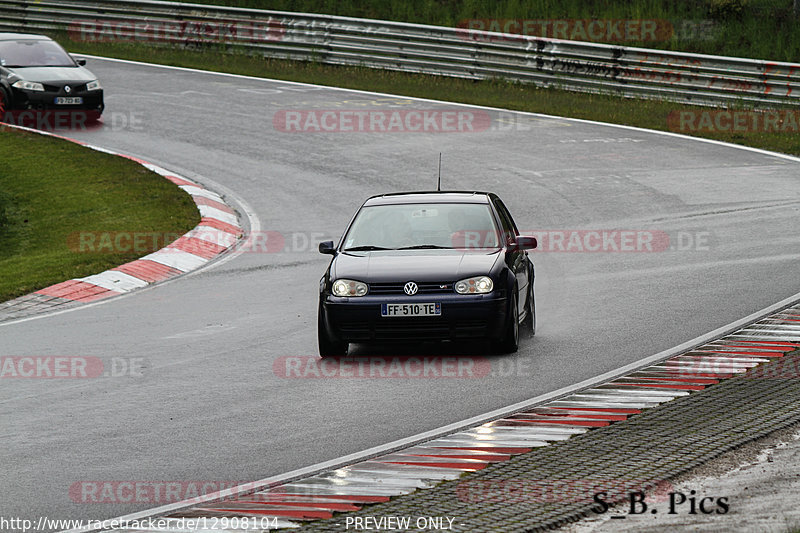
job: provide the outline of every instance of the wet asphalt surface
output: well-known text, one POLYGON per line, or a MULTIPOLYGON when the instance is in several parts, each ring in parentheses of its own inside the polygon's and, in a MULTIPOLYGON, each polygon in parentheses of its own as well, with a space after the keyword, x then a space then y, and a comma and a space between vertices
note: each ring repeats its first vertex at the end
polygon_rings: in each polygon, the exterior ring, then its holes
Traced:
POLYGON ((225 193, 232 206, 252 212, 255 226, 284 235, 285 247, 277 252, 252 251, 198 273, 109 302, 61 314, 0 326, 0 356, 86 356, 141 367, 138 375, 87 379, 4 379, 0 388, 2 516, 102 519, 164 504, 163 498, 126 503, 113 494, 105 503, 85 503, 79 492, 95 482, 247 482, 317 463, 451 423, 564 387, 669 348, 796 293, 800 254, 800 164, 779 157, 685 139, 563 119, 474 110, 478 132, 282 132, 272 120, 280 110, 468 111, 472 108, 354 92, 95 60, 89 64, 106 89, 105 127, 66 135, 147 159, 225 193), (338 237, 356 208, 370 194, 435 188, 437 153, 443 152, 443 188, 492 190, 502 197, 523 231, 640 230, 670 237, 665 251, 593 252, 558 251, 554 242, 535 252, 538 331, 512 356, 487 356, 480 346, 421 345, 390 348, 358 346, 357 355, 472 355, 489 357, 493 371, 479 378, 385 379, 282 377, 285 358, 316 356, 317 285, 329 259, 315 252, 316 241, 338 237))

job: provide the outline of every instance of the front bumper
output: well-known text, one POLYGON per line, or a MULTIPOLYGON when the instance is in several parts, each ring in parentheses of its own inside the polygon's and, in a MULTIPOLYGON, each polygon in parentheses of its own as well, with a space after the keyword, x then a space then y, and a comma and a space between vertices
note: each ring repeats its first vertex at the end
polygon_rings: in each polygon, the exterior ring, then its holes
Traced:
POLYGON ((104 91, 101 89, 90 91, 73 91, 67 95, 62 89, 57 91, 48 90, 42 91, 31 91, 12 88, 13 95, 12 96, 11 109, 22 110, 59 110, 63 111, 78 110, 88 110, 97 112, 98 116, 104 110, 104 91), (83 100, 81 104, 61 105, 55 103, 57 97, 79 97, 83 100))
POLYGON ((507 313, 507 299, 504 291, 496 291, 487 295, 434 294, 410 297, 400 296, 366 296, 358 298, 341 298, 328 295, 323 297, 321 303, 324 323, 329 336, 342 342, 394 342, 426 340, 496 339, 502 336, 507 313), (381 317, 381 307, 382 303, 441 303, 441 315, 424 317, 381 317))

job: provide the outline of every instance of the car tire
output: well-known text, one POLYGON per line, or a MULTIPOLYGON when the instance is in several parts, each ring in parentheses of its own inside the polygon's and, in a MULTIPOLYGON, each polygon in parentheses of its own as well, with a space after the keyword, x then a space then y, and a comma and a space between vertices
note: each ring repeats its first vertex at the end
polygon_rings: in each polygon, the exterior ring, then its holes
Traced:
POLYGON ((526 316, 523 321, 523 325, 529 332, 531 336, 535 335, 536 329, 536 318, 535 299, 533 289, 533 283, 531 282, 528 286, 526 306, 526 316))
POLYGON ((511 297, 510 310, 504 328, 503 336, 497 346, 497 351, 504 354, 517 352, 519 345, 519 316, 517 291, 515 286, 511 297))
POLYGON ((347 354, 349 346, 347 342, 336 341, 330 338, 325 327, 321 305, 318 312, 318 318, 317 322, 318 328, 318 346, 319 356, 323 358, 344 356, 347 354))

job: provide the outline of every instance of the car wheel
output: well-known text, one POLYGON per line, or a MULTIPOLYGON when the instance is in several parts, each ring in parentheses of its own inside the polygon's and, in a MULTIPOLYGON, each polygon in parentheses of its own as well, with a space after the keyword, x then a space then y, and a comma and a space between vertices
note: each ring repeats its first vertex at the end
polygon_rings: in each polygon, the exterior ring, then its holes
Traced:
POLYGON ((535 335, 536 327, 536 318, 535 301, 533 289, 533 284, 529 283, 527 294, 526 308, 526 316, 523 322, 524 327, 529 331, 531 335, 535 335))
POLYGON ((4 90, 0 89, 0 123, 5 119, 5 115, 8 105, 8 100, 4 90))
POLYGON ((497 350, 501 353, 513 353, 517 351, 519 346, 519 319, 518 300, 516 288, 514 288, 511 300, 511 309, 504 328, 504 333, 497 350))
POLYGON ((318 351, 321 358, 342 356, 346 355, 348 350, 348 343, 332 340, 328 334, 324 322, 322 310, 321 306, 319 307, 317 324, 318 326, 318 351))

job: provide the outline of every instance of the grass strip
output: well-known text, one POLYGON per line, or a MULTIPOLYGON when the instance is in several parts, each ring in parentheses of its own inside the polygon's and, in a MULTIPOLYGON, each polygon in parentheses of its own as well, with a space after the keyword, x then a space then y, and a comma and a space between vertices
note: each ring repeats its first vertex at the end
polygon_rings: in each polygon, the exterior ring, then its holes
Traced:
POLYGON ((180 235, 199 223, 199 214, 190 196, 168 181, 131 160, 95 151, 64 140, 4 127, 0 131, 0 237, 0 301, 4 301, 68 279, 94 274, 135 259, 150 251, 140 249, 126 238, 139 234, 180 235), (103 234, 126 237, 105 247, 99 246, 103 234), (81 246, 80 236, 88 236, 93 246, 81 246))

